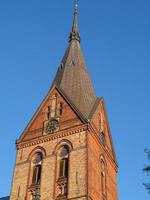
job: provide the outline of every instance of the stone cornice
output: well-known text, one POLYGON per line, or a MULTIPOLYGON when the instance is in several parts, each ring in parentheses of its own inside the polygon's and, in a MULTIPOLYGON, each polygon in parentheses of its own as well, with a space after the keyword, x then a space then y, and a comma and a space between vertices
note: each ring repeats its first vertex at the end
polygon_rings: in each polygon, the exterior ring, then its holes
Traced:
POLYGON ((57 132, 50 135, 48 135, 44 136, 44 135, 34 139, 29 140, 24 142, 16 143, 16 146, 17 150, 22 149, 27 147, 41 144, 45 142, 51 141, 56 139, 61 138, 78 133, 84 131, 86 131, 88 127, 87 124, 82 124, 84 125, 75 126, 77 127, 67 129, 60 131, 57 132))

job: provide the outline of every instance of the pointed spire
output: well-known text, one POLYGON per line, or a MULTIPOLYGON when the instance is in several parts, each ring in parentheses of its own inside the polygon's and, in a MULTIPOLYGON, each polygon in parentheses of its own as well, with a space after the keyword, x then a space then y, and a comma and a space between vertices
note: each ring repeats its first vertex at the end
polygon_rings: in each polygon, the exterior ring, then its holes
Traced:
POLYGON ((73 21, 72 32, 70 33, 69 42, 73 41, 71 40, 76 40, 80 42, 80 36, 78 30, 78 0, 74 0, 74 17, 73 21))
POLYGON ((95 103, 96 99, 96 97, 94 89, 87 69, 85 60, 80 45, 80 38, 78 30, 78 25, 77 21, 78 15, 78 0, 74 0, 75 2, 74 13, 74 17, 72 29, 70 36, 69 44, 57 73, 52 85, 52 88, 54 84, 64 95, 78 111, 78 113, 82 114, 83 117, 84 115, 84 119, 88 119, 88 117, 95 103))

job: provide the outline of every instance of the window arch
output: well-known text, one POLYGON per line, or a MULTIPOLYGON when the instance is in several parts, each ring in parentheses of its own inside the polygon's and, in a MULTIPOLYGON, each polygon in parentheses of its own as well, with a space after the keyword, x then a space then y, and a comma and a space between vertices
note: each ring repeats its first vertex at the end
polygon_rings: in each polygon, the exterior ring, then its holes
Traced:
POLYGON ((34 199, 36 195, 37 196, 40 195, 40 189, 42 170, 42 166, 43 160, 46 155, 46 152, 44 148, 39 146, 37 147, 31 151, 29 155, 28 160, 30 162, 29 175, 29 180, 28 187, 29 189, 27 195, 27 199, 34 199))
POLYGON ((56 198, 59 199, 63 198, 67 198, 68 186, 69 170, 69 160, 70 146, 68 146, 66 142, 65 143, 63 139, 62 143, 59 144, 56 149, 57 162, 57 166, 56 183, 56 188, 57 186, 56 194, 56 198))
POLYGON ((30 153, 28 157, 28 161, 31 162, 32 161, 34 156, 38 153, 41 153, 43 159, 46 155, 46 151, 43 147, 39 146, 37 146, 37 147, 33 149, 30 153))
POLYGON ((62 139, 62 140, 58 142, 55 148, 53 153, 57 156, 59 155, 60 149, 64 146, 68 147, 69 153, 70 153, 73 148, 73 147, 72 143, 68 140, 66 139, 62 139))

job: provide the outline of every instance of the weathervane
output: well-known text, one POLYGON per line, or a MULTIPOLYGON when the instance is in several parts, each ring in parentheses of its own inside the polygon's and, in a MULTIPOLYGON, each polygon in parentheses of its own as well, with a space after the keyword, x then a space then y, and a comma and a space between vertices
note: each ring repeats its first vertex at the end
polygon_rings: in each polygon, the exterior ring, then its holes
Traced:
POLYGON ((75 14, 78 14, 78 0, 74 0, 74 10, 75 14))

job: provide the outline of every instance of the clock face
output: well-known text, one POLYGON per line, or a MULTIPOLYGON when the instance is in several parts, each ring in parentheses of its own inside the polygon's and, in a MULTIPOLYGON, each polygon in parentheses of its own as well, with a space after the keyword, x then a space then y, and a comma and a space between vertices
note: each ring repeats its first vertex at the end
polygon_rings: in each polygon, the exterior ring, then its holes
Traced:
POLYGON ((45 134, 49 134, 57 131, 59 127, 59 121, 57 119, 53 119, 48 122, 47 123, 45 127, 45 131, 44 129, 45 134))

